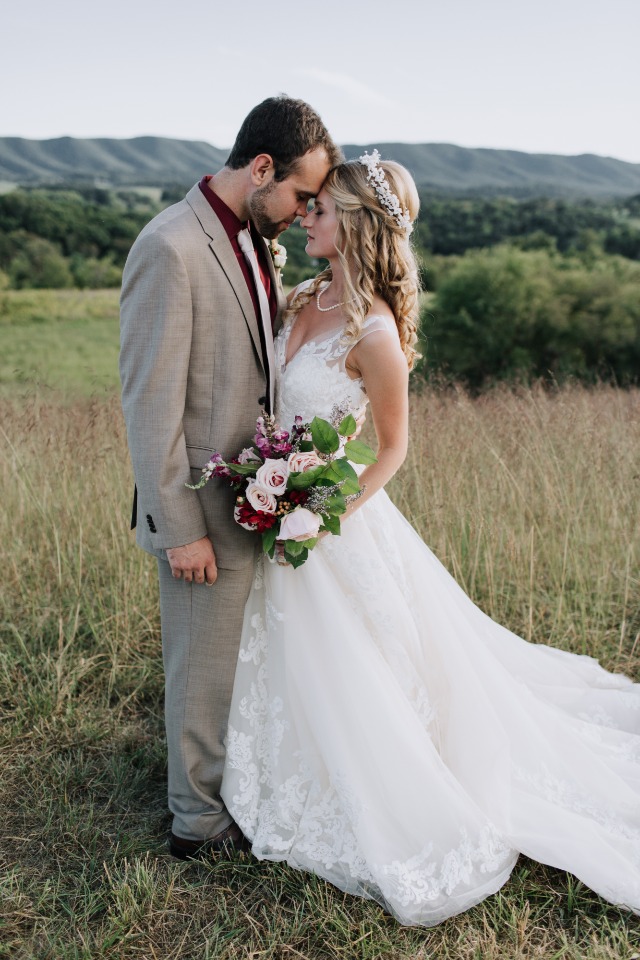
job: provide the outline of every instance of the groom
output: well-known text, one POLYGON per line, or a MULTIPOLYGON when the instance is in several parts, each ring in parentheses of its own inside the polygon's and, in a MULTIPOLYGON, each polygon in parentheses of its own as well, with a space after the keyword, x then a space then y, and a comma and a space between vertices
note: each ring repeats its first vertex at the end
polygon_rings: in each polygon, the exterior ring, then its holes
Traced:
POLYGON ((133 245, 124 270, 121 303, 121 356, 122 401, 137 489, 137 543, 158 558, 163 655, 166 683, 165 710, 168 750, 169 805, 174 817, 169 843, 172 854, 184 859, 217 851, 225 845, 242 847, 244 838, 219 798, 225 737, 245 603, 254 570, 256 539, 233 522, 233 493, 214 479, 197 492, 184 486, 197 481, 213 449, 226 458, 235 455, 253 436, 256 418, 272 396, 274 379, 272 338, 285 302, 264 237, 275 238, 301 215, 340 155, 317 113, 305 102, 281 96, 265 100, 247 115, 224 168, 213 177, 206 176, 190 190, 185 199, 163 211, 145 227, 133 245))

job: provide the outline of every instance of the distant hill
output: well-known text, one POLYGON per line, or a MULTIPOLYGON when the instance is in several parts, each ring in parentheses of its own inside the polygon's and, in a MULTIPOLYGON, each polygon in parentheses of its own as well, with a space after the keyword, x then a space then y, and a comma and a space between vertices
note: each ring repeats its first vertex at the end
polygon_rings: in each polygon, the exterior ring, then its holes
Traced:
POLYGON ((35 140, 8 137, 0 138, 0 180, 25 184, 55 184, 79 182, 112 186, 164 186, 170 184, 190 184, 207 172, 215 172, 223 165, 228 153, 202 141, 188 141, 150 136, 130 139, 99 138, 95 139, 79 139, 68 137, 46 140, 35 140))
MULTIPOLYGON (((628 196, 640 192, 640 165, 591 154, 568 156, 549 154, 532 154, 518 151, 483 148, 465 148, 450 144, 421 144, 389 143, 377 146, 383 157, 393 158, 408 167, 420 187, 440 192, 472 193, 484 195, 507 194, 518 196, 542 196, 607 198, 617 196, 628 196)), ((348 159, 362 154, 363 146, 345 145, 342 149, 348 159)), ((375 145, 368 145, 364 149, 371 150, 375 145)))
MULTIPOLYGON (((594 155, 565 156, 483 148, 465 148, 449 144, 382 143, 373 145, 347 145, 343 147, 346 157, 353 158, 376 145, 383 156, 395 159, 407 166, 422 189, 455 194, 535 196, 610 198, 640 193, 640 165, 594 155)), ((166 186, 172 184, 190 185, 206 172, 214 173, 222 166, 228 153, 202 141, 188 141, 157 137, 78 139, 69 137, 41 140, 5 137, 0 139, 0 181, 21 184, 57 184, 86 183, 103 186, 166 186)))

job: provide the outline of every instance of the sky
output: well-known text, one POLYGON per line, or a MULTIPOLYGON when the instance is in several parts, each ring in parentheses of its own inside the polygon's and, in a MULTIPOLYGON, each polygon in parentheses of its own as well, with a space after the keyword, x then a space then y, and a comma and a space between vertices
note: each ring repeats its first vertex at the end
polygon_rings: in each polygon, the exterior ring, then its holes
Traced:
POLYGON ((640 0, 365 0, 232 0, 224 2, 112 0, 106 5, 77 0, 33 0, 28 5, 11 0, 2 16, 0 135, 42 139, 69 135, 82 138, 154 135, 208 142, 223 149, 229 147, 245 114, 265 97, 282 92, 309 101, 319 112, 338 143, 435 142, 560 154, 594 153, 640 163, 640 0))

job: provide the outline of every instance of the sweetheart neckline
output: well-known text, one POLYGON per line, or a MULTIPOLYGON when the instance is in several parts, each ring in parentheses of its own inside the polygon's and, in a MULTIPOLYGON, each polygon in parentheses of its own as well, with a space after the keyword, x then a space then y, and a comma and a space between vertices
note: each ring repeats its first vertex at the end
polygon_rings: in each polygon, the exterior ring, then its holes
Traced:
MULTIPOLYGON (((292 356, 288 360, 286 354, 291 332, 299 316, 299 312, 293 318, 287 329, 282 332, 286 334, 283 355, 283 370, 286 370, 302 350, 306 346, 310 344, 321 344, 333 338, 336 334, 344 329, 344 324, 340 327, 336 327, 329 333, 319 339, 317 337, 306 341, 300 345, 292 356)), ((363 326, 372 320, 377 319, 390 320, 383 314, 369 314, 363 322, 363 326)), ((363 378, 359 377, 357 378, 348 378, 354 380, 360 380, 363 378)))

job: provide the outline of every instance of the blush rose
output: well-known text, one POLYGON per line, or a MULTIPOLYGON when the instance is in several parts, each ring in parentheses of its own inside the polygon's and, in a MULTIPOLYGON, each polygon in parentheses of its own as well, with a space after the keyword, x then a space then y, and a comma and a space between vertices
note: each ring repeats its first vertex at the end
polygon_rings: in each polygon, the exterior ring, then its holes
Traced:
POLYGON ((260 511, 268 513, 275 513, 277 508, 276 496, 271 492, 262 487, 256 480, 250 480, 247 486, 245 494, 247 500, 254 509, 260 511))
POLYGON ((303 507, 301 507, 287 514, 282 520, 278 537, 279 540, 293 540, 299 542, 316 537, 318 534, 321 523, 320 516, 303 507))
POLYGON ((308 452, 300 452, 292 454, 289 458, 288 463, 289 472, 304 472, 323 463, 323 462, 313 450, 308 452))
POLYGON ((266 459, 262 466, 257 470, 255 480, 260 487, 269 493, 277 496, 283 494, 286 490, 289 468, 287 461, 280 459, 266 459))

